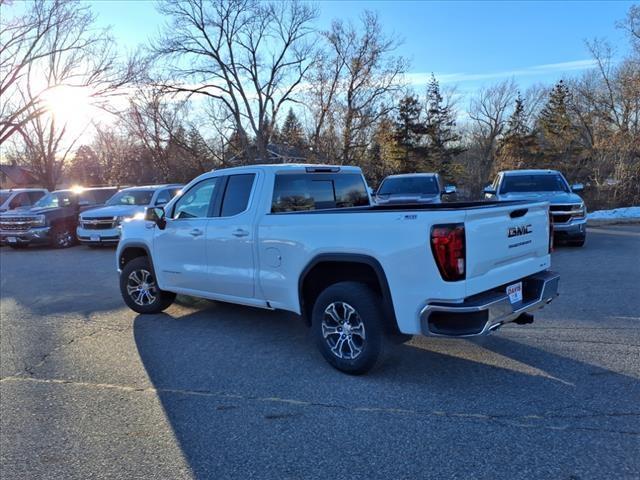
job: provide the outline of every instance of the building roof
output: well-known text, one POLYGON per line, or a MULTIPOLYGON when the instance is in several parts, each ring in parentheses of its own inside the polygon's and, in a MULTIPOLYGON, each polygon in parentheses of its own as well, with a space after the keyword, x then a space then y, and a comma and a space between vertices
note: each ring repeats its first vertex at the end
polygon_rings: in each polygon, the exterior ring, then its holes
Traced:
POLYGON ((31 171, 27 168, 15 165, 0 164, 0 172, 1 172, 14 183, 17 185, 28 185, 37 184, 38 181, 31 171))

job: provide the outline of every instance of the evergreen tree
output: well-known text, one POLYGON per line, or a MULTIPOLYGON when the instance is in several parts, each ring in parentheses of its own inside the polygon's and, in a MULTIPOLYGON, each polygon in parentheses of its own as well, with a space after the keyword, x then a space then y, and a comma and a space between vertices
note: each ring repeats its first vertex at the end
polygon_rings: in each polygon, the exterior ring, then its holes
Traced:
POLYGON ((455 113, 451 105, 446 104, 440 90, 439 84, 433 73, 427 89, 426 133, 428 152, 428 162, 430 167, 440 172, 443 177, 450 180, 456 176, 456 170, 453 164, 453 159, 465 150, 460 145, 461 137, 457 132, 456 128, 455 113))
POLYGON ((569 89, 561 79, 551 91, 547 103, 541 111, 537 122, 540 133, 544 167, 554 168, 571 175, 577 174, 582 162, 578 128, 574 124, 570 114, 569 104, 571 99, 569 89))
POLYGON ((424 162, 426 155, 423 138, 427 131, 425 125, 421 119, 421 113, 422 109, 419 100, 415 96, 409 95, 401 99, 398 108, 398 113, 393 125, 394 129, 394 137, 396 146, 391 153, 396 157, 391 160, 398 164, 400 172, 404 173, 408 173, 421 171, 424 167, 424 162))
POLYGON ((499 140, 496 161, 495 169, 500 170, 536 167, 538 158, 536 137, 530 130, 527 117, 524 106, 524 101, 518 92, 513 113, 507 123, 506 131, 503 137, 499 140))
POLYGON ((276 142, 288 146, 295 147, 302 150, 306 148, 306 143, 304 130, 301 123, 298 119, 293 110, 290 108, 281 129, 273 135, 276 142))

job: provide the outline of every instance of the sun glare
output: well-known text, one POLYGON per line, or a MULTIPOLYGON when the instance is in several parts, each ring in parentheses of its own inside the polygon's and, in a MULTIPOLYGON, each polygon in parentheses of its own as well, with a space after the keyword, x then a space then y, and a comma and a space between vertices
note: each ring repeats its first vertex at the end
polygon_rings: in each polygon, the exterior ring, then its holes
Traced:
POLYGON ((59 86, 47 91, 43 96, 44 103, 48 112, 53 116, 57 123, 65 124, 71 127, 76 127, 87 124, 90 119, 91 109, 91 99, 89 90, 85 87, 59 86))

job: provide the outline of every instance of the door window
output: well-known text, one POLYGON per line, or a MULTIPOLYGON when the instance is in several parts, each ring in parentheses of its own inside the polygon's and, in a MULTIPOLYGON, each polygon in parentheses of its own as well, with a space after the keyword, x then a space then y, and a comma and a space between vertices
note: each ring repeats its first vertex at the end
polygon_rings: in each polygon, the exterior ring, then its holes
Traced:
POLYGON ((197 184, 183 194, 181 198, 176 202, 173 214, 173 219, 194 218, 202 218, 210 216, 212 202, 217 192, 217 186, 221 177, 216 177, 207 179, 197 184))
POLYGON ((221 216, 224 217, 233 216, 243 212, 247 209, 248 204, 253 184, 255 178, 255 174, 242 174, 240 175, 233 175, 229 176, 222 205, 221 216))

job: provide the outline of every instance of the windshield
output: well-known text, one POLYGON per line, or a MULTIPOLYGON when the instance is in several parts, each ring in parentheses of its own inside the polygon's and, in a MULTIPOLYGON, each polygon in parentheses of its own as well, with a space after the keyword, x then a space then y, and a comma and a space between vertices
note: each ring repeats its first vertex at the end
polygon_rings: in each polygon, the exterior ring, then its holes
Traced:
POLYGON ((439 194, 439 188, 435 176, 421 176, 419 177, 404 177, 388 178, 384 180, 377 193, 380 195, 399 194, 439 194))
POLYGON ((11 194, 9 193, 4 193, 0 194, 0 205, 4 204, 11 194))
POLYGON ((567 192, 569 191, 567 184, 559 174, 533 174, 531 175, 506 175, 503 180, 500 193, 525 192, 554 192, 558 191, 567 192))
POLYGON ((107 201, 106 205, 111 206, 117 205, 140 206, 149 205, 154 192, 151 190, 123 190, 116 194, 107 201))
POLYGON ((72 195, 73 195, 71 191, 60 191, 47 194, 34 204, 34 207, 39 208, 51 208, 55 207, 68 206, 72 204, 72 195))

